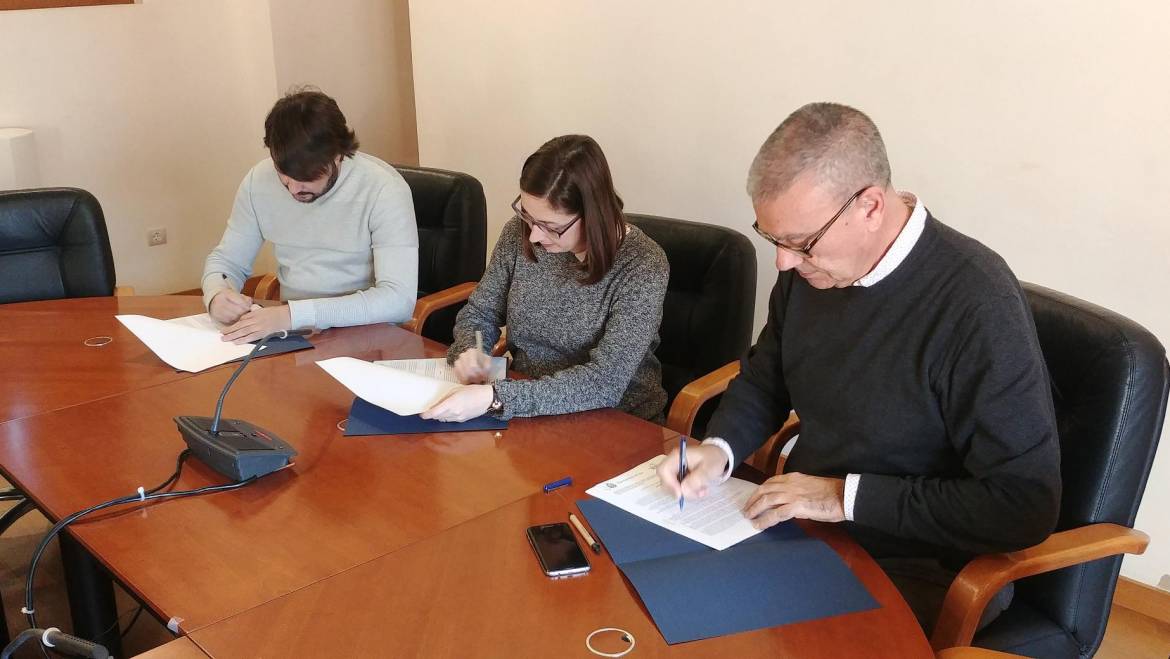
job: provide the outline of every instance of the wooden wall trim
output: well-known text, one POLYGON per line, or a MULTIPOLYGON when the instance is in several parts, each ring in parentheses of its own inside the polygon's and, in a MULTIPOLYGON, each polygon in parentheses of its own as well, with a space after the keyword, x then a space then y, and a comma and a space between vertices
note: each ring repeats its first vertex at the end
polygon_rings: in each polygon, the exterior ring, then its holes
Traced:
POLYGON ((1165 623, 1170 624, 1170 592, 1121 576, 1118 581, 1114 597, 1114 604, 1128 609, 1165 623))
POLYGON ((134 4, 136 0, 0 0, 0 10, 44 9, 49 8, 104 5, 125 4, 134 4))

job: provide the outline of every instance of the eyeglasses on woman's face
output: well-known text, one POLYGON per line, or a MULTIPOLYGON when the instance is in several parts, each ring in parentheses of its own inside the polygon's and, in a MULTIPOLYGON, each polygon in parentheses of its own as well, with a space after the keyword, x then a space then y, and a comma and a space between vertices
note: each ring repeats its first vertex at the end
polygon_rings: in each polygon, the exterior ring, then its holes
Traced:
POLYGON ((572 220, 561 226, 554 226, 546 222, 533 218, 521 205, 521 197, 518 195, 511 205, 511 207, 517 217, 527 224, 530 228, 534 227, 539 229, 546 234, 560 239, 577 221, 581 219, 580 215, 575 216, 572 220))

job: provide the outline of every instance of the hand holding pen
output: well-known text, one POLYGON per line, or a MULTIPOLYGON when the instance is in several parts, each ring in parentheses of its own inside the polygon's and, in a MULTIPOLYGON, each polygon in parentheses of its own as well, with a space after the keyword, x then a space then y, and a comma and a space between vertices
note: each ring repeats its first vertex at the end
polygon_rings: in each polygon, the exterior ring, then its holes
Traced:
POLYGON ((223 326, 234 324, 245 314, 252 310, 253 304, 253 298, 237 292, 231 287, 230 281, 226 275, 221 274, 225 287, 212 297, 209 307, 209 314, 213 320, 223 326))
POLYGON ((456 377, 463 384, 486 384, 491 382, 491 357, 484 352, 482 334, 478 329, 475 333, 476 347, 468 349, 461 353, 453 365, 456 377))
POLYGON ((704 498, 710 487, 718 483, 722 477, 727 465, 726 455, 719 446, 697 445, 685 446, 686 438, 680 438, 680 446, 672 450, 658 465, 656 472, 663 487, 675 497, 680 498, 680 510, 682 506, 682 499, 704 498))

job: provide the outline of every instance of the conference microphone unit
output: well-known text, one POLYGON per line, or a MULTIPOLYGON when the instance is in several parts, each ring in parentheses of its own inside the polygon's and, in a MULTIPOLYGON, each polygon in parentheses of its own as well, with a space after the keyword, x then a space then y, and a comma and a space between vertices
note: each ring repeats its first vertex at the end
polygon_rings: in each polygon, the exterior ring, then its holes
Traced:
POLYGON ((253 357, 273 338, 286 338, 292 335, 306 336, 312 330, 283 330, 268 335, 261 339, 231 375, 220 394, 213 417, 181 416, 174 418, 179 431, 193 455, 217 472, 237 482, 265 475, 288 466, 298 453, 292 446, 274 434, 249 422, 237 419, 221 419, 223 404, 229 389, 253 357))

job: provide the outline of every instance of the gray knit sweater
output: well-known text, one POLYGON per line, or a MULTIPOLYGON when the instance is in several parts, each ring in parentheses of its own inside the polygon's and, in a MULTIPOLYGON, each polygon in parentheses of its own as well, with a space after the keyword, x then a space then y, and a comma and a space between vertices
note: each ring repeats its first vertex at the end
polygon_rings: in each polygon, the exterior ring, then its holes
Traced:
POLYGON ((535 245, 536 262, 528 260, 522 249, 523 234, 520 220, 514 218, 505 225, 482 280, 457 318, 448 361, 475 345, 475 330, 481 330, 486 351, 498 340, 501 326, 508 326, 507 345, 513 356, 512 368, 532 379, 497 381, 497 392, 503 404, 502 418, 560 414, 612 406, 645 419, 661 422, 667 396, 661 384, 661 365, 654 355, 670 269, 663 250, 639 229, 631 226, 608 273, 596 284, 582 285, 576 257, 571 253, 549 253, 535 245))

